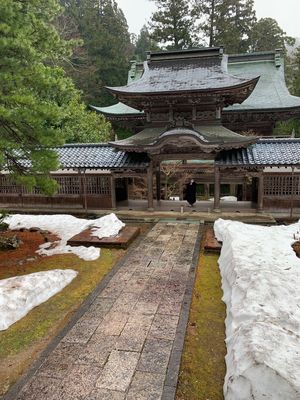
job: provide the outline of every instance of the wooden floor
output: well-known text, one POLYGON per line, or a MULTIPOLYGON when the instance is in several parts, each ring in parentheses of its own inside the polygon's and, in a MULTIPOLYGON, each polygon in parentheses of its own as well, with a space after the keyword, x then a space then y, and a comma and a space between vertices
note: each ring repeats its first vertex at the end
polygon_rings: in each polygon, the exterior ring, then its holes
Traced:
MULTIPOLYGON (((200 201, 196 202, 194 206, 190 207, 186 201, 178 201, 164 200, 158 201, 154 200, 154 207, 153 207, 155 211, 173 211, 180 212, 181 210, 184 212, 207 212, 209 213, 213 211, 214 203, 211 201, 200 201)), ((235 212, 251 212, 256 213, 256 207, 250 202, 225 202, 221 201, 221 207, 222 211, 235 212)), ((142 211, 148 209, 148 202, 145 200, 125 200, 117 203, 117 208, 121 210, 135 210, 142 211)))

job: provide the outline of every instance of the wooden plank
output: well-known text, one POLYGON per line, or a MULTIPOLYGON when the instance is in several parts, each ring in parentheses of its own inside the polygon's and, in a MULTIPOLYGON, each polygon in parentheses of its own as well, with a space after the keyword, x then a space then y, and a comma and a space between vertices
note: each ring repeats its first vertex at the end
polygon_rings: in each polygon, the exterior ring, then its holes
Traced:
POLYGON ((222 243, 218 242, 215 237, 213 227, 208 227, 204 235, 204 247, 205 251, 210 252, 220 253, 222 247, 222 243))
POLYGON ((89 246, 102 247, 123 248, 127 248, 132 242, 140 233, 140 228, 133 226, 125 226, 119 233, 117 236, 107 237, 99 239, 99 237, 91 236, 93 230, 90 228, 76 235, 69 240, 66 244, 73 246, 89 246))

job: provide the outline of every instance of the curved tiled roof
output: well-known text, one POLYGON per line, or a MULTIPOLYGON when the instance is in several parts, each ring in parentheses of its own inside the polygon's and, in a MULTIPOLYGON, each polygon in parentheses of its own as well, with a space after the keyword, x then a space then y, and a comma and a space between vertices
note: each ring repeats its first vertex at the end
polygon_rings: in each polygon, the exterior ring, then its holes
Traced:
POLYGON ((118 102, 117 104, 110 106, 104 107, 100 107, 89 105, 91 106, 89 107, 98 112, 109 116, 110 115, 120 115, 120 114, 124 116, 129 115, 145 115, 144 111, 140 111, 133 108, 124 104, 125 103, 118 102))
POLYGON ((245 78, 254 77, 260 74, 260 78, 254 90, 246 100, 241 104, 235 104, 224 109, 224 112, 229 111, 250 111, 257 110, 261 111, 274 109, 274 110, 300 107, 300 98, 290 94, 286 85, 284 69, 284 62, 279 53, 273 52, 266 52, 264 53, 256 53, 233 56, 229 56, 228 70, 232 74, 241 78, 245 78))
MULTIPOLYGON (((106 144, 66 144, 66 145, 49 149, 58 153, 59 161, 61 169, 75 169, 79 168, 84 169, 110 169, 123 168, 121 169, 130 168, 144 168, 148 166, 149 160, 146 154, 142 153, 134 154, 136 153, 127 153, 123 151, 120 151, 106 144)), ((30 162, 27 160, 21 160, 24 167, 30 167, 30 162)))
POLYGON ((222 49, 218 48, 202 49, 174 52, 150 53, 149 58, 144 64, 144 72, 140 79, 135 80, 131 83, 125 86, 115 87, 107 87, 112 93, 134 95, 168 94, 184 92, 193 92, 218 91, 235 88, 240 88, 249 87, 252 91, 259 77, 259 76, 250 79, 231 75, 227 72, 227 56, 223 55, 222 49))
POLYGON ((179 140, 184 137, 189 137, 196 140, 203 148, 214 150, 218 150, 221 148, 232 148, 245 146, 257 140, 257 138, 243 136, 232 131, 219 124, 215 123, 216 124, 211 124, 195 126, 190 128, 188 127, 152 127, 147 128, 129 138, 109 143, 113 146, 128 151, 144 151, 152 148, 158 146, 169 138, 179 140))
MULTIPOLYGON (((300 98, 290 94, 286 85, 284 73, 284 61, 279 52, 273 51, 268 52, 253 53, 238 55, 229 55, 228 62, 228 72, 236 77, 249 79, 260 75, 258 83, 249 97, 241 104, 235 104, 224 109, 223 113, 231 112, 254 111, 262 111, 267 110, 276 111, 299 108, 300 110, 300 98)), ((140 116, 144 115, 139 111, 127 106, 120 102, 110 110, 110 107, 96 108, 101 113, 120 116, 125 115, 130 109, 130 115, 135 116, 140 116)), ((140 78, 140 71, 136 78, 140 78)))
POLYGON ((135 154, 119 151, 108 145, 102 144, 71 144, 53 149, 58 152, 61 165, 65 168, 89 168, 91 169, 96 168, 103 169, 126 168, 142 168, 148 166, 148 157, 144 154, 135 154))
MULTIPOLYGON (((104 144, 69 144, 59 147, 50 149, 58 152, 61 169, 112 169, 124 169, 128 168, 143 169, 149 165, 149 159, 145 153, 135 153, 117 150, 111 145, 104 144)), ((241 166, 245 167, 264 166, 300 166, 300 139, 261 139, 256 143, 243 148, 221 151, 216 160, 217 165, 230 167, 241 166)), ((30 167, 30 162, 25 160, 18 160, 26 167, 30 167)))
POLYGON ((248 167, 257 165, 260 166, 300 166, 300 139, 261 139, 256 143, 245 148, 241 149, 236 149, 228 151, 222 151, 217 158, 216 164, 224 166, 244 166, 248 167))

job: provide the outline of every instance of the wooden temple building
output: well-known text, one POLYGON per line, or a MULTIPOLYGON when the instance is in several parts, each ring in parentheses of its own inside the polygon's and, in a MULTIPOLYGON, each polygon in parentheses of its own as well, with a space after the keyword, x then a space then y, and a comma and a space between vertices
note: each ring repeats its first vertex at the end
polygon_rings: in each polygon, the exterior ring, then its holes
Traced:
MULTIPOLYGON (((167 166, 177 165, 173 179, 182 175, 197 182, 203 199, 213 198, 211 209, 218 213, 222 208, 222 195, 235 196, 239 202, 248 202, 259 211, 270 209, 284 209, 300 206, 300 139, 271 137, 276 122, 300 116, 300 98, 290 95, 285 83, 283 59, 278 51, 271 52, 226 56, 221 48, 202 48, 181 51, 149 53, 147 61, 143 64, 132 63, 127 86, 106 88, 119 100, 116 105, 104 108, 92 107, 98 112, 102 113, 115 125, 130 127, 135 133, 127 139, 113 141, 107 144, 73 144, 56 148, 61 164, 61 170, 52 173, 61 187, 55 196, 45 197, 37 189, 29 193, 26 188, 15 185, 7 174, 0 175, 0 204, 26 207, 34 205, 68 208, 103 209, 116 208, 121 204, 129 204, 130 196, 134 195, 132 187, 134 181, 145 177, 145 190, 141 198, 145 199, 145 208, 152 210, 168 199, 164 187, 162 170, 167 166)), ((181 200, 183 193, 175 193, 181 200)))

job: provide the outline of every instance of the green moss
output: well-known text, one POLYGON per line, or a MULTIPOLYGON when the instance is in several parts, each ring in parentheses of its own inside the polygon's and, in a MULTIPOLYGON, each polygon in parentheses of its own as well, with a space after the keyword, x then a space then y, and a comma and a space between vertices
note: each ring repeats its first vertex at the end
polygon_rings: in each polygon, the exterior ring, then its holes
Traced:
POLYGON ((177 400, 219 400, 223 399, 223 387, 225 372, 225 363, 224 358, 226 354, 225 337, 225 328, 224 324, 225 316, 225 307, 221 300, 222 296, 221 283, 219 271, 217 263, 218 255, 208 255, 201 253, 196 279, 189 319, 189 323, 182 360, 180 375, 177 393, 177 400))
MULTIPOLYGON (((26 274, 34 272, 56 269, 73 269, 78 271, 78 276, 65 288, 59 293, 40 305, 34 309, 26 316, 11 326, 8 330, 0 332, 0 360, 9 355, 13 355, 25 349, 36 341, 44 338, 57 327, 69 316, 71 312, 78 308, 81 303, 111 269, 121 252, 116 250, 111 250, 103 249, 99 260, 88 262, 80 259, 74 255, 59 255, 51 257, 46 257, 26 267, 26 274)), ((24 268, 17 273, 17 275, 24 275, 24 268)), ((3 271, 1 279, 5 278, 3 271)))

